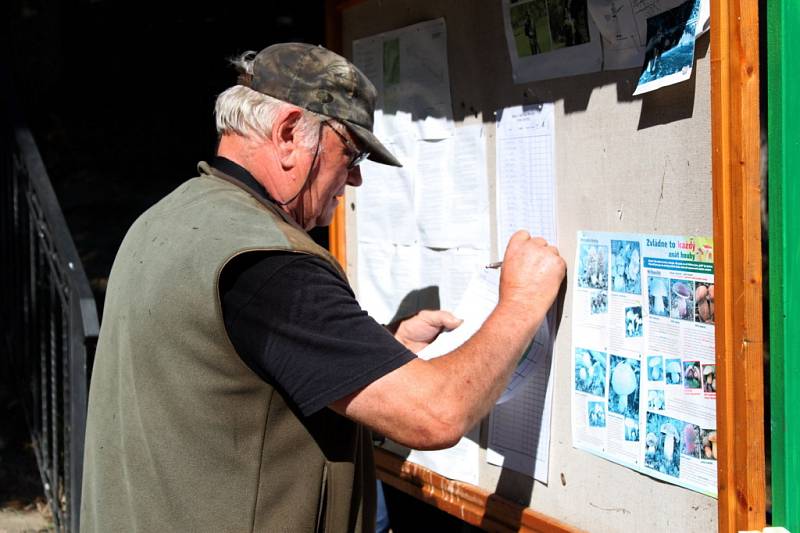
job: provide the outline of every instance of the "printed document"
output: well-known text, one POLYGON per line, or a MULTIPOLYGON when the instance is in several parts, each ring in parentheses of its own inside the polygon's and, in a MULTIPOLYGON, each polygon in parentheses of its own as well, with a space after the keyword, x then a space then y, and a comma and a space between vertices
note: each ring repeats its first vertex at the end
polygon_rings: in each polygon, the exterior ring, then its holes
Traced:
POLYGON ((717 496, 717 463, 714 276, 712 239, 703 237, 587 232, 578 232, 573 290, 572 347, 572 427, 573 445, 650 476, 712 496, 717 496))

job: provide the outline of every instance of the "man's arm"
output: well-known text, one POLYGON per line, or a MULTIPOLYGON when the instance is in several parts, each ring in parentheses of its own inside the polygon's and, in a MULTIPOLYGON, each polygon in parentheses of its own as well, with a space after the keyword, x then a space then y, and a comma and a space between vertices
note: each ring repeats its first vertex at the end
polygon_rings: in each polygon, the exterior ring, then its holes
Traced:
POLYGON ((499 303, 478 332, 459 348, 443 356, 430 360, 414 360, 387 374, 361 389, 331 404, 332 409, 372 428, 401 444, 418 449, 437 449, 450 446, 487 414, 506 386, 520 357, 531 341, 557 294, 565 273, 565 264, 555 248, 548 246, 543 239, 530 237, 526 232, 516 232, 508 245, 501 274, 499 303))

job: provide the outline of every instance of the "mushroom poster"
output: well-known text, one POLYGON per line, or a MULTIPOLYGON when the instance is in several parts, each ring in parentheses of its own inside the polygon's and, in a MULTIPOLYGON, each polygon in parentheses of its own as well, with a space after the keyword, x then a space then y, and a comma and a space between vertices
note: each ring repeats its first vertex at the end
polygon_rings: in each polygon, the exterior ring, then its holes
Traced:
POLYGON ((716 394, 714 327, 714 278, 712 238, 703 237, 591 232, 578 232, 573 292, 572 335, 572 445, 653 477, 717 497, 716 394))

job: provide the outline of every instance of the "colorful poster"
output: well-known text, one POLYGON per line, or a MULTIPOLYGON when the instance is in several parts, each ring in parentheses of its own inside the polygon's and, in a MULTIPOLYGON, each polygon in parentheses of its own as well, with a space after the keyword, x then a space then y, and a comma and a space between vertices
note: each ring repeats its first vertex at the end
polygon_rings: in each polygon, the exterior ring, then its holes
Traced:
POLYGON ((716 394, 714 323, 714 276, 712 239, 703 237, 579 232, 573 292, 572 401, 572 429, 574 446, 659 479, 717 497, 716 394))

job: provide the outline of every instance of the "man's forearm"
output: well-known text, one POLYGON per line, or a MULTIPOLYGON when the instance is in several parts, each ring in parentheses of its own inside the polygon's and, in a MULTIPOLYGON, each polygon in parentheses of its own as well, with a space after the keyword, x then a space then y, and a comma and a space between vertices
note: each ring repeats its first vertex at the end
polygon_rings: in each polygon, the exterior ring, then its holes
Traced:
POLYGON ((461 422, 464 433, 485 417, 505 389, 517 364, 545 317, 547 309, 537 309, 533 315, 521 316, 519 311, 512 306, 499 305, 492 313, 481 328, 462 346, 450 353, 429 362, 439 370, 442 377, 440 394, 437 400, 441 407, 452 412, 461 422))

